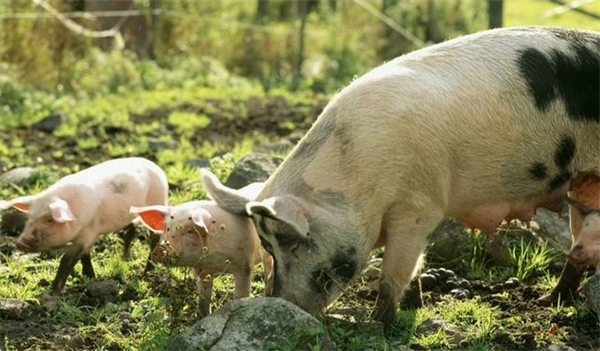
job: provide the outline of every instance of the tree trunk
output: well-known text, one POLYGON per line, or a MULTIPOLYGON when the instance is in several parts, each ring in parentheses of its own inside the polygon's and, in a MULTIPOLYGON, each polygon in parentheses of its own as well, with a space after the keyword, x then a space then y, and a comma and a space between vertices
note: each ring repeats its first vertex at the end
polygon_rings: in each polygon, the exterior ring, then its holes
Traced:
MULTIPOLYGON (((147 47, 148 43, 146 18, 142 15, 128 17, 119 29, 124 36, 126 46, 136 52, 139 56, 143 57, 147 55, 147 47)), ((136 10, 134 0, 113 0, 107 1, 85 0, 85 11, 90 12, 119 11, 136 10)), ((121 19, 121 17, 98 17, 99 30, 107 30, 113 28, 121 19)), ((113 38, 103 38, 99 40, 101 48, 105 50, 112 49, 114 42, 113 38)))
POLYGON ((268 13, 268 0, 257 0, 257 5, 255 18, 255 22, 258 23, 265 23, 268 13))
POLYGON ((488 0, 488 19, 489 29, 497 28, 502 27, 503 23, 503 0, 488 0))
POLYGON ((299 45, 297 55, 297 63, 295 75, 292 84, 292 89, 296 89, 298 86, 302 77, 302 67, 304 59, 305 41, 305 33, 306 25, 308 14, 308 1, 299 1, 298 4, 299 14, 301 17, 301 21, 299 31, 299 45))

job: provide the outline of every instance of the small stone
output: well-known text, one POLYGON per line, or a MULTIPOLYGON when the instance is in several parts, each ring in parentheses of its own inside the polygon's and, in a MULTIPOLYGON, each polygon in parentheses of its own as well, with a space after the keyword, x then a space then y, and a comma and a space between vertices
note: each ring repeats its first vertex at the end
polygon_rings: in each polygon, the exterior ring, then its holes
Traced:
POLYGON ((441 329, 443 330, 451 343, 455 344, 459 344, 466 337, 464 332, 457 327, 446 322, 438 318, 428 318, 419 325, 416 330, 416 334, 425 336, 437 333, 441 329))
POLYGON ((48 116, 33 124, 32 127, 33 129, 48 133, 51 133, 59 127, 64 122, 65 118, 64 114, 60 113, 55 113, 48 116))
POLYGON ((498 284, 491 287, 491 292, 494 293, 499 293, 505 290, 503 285, 502 284, 498 284))
POLYGON ((178 143, 174 141, 169 141, 154 139, 148 141, 148 148, 150 152, 155 153, 162 150, 171 149, 169 150, 175 149, 178 147, 178 143))
POLYGON ((58 297, 49 295, 44 295, 38 298, 38 299, 40 306, 44 308, 46 311, 50 312, 55 311, 58 307, 58 301, 59 303, 58 297))
POLYGON ((438 274, 439 274, 441 279, 444 280, 446 280, 452 277, 456 278, 456 274, 452 271, 444 268, 439 268, 438 270, 438 274))
POLYGON ((189 165, 193 167, 204 168, 210 167, 210 159, 208 158, 191 158, 187 160, 188 165, 189 165))
POLYGON ((513 278, 510 278, 503 284, 505 288, 510 289, 516 288, 520 286, 521 285, 521 281, 517 278, 515 277, 511 277, 513 278))
POLYGON ((424 273, 420 275, 421 284, 423 291, 429 291, 433 289, 437 284, 437 280, 433 275, 426 273, 424 273))
POLYGON ((117 281, 113 279, 109 279, 101 281, 96 281, 92 282, 88 285, 87 290, 90 296, 95 297, 99 297, 111 295, 115 295, 119 293, 119 286, 117 281))
POLYGON ((566 345, 562 344, 553 344, 549 346, 548 345, 547 351, 576 351, 575 349, 566 345))
POLYGON ((594 311, 597 313, 600 313, 600 273, 596 273, 596 274, 587 279, 584 284, 582 288, 582 293, 586 300, 586 304, 594 311))
POLYGON ((23 311, 27 308, 28 304, 24 301, 18 299, 6 298, 0 298, 0 316, 9 319, 17 319, 22 316, 23 311))
POLYGON ((461 280, 458 284, 458 288, 471 291, 473 289, 471 283, 467 280, 461 280))
POLYGON ((459 286, 456 280, 452 279, 448 279, 445 284, 447 289, 451 290, 451 291, 459 287, 459 286))

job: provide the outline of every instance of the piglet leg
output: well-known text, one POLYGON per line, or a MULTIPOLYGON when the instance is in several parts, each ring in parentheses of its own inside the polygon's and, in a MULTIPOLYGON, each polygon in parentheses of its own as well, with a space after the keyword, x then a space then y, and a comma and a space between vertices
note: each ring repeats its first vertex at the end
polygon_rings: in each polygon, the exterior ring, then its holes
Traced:
POLYGON ((538 301, 545 303, 552 303, 557 302, 559 298, 564 301, 566 299, 574 295, 579 286, 583 276, 584 270, 576 267, 569 262, 566 262, 558 282, 554 289, 539 298, 538 301))
POLYGON ((199 294, 199 304, 200 314, 201 318, 206 316, 210 314, 210 305, 212 294, 213 279, 211 275, 207 274, 203 274, 200 269, 194 267, 194 272, 196 276, 197 282, 197 287, 199 294))
POLYGON ((247 297, 250 295, 252 275, 253 275, 253 266, 251 262, 246 262, 243 267, 241 272, 234 274, 235 286, 234 295, 236 299, 247 297))
POLYGON ((123 254, 123 259, 127 260, 130 258, 130 254, 131 244, 136 235, 136 226, 133 224, 129 224, 128 226, 124 228, 121 234, 121 236, 123 240, 124 247, 123 254))
MULTIPOLYGON (((68 277, 71 273, 76 263, 82 258, 85 253, 83 246, 75 244, 70 246, 61 259, 56 277, 52 283, 52 294, 58 294, 63 290, 66 283, 68 277)), ((90 261, 90 268, 91 266, 91 259, 90 261)))
POLYGON ((154 249, 157 245, 160 239, 160 236, 155 234, 150 233, 149 235, 150 245, 150 251, 144 271, 144 275, 145 274, 153 270, 154 266, 154 263, 152 259, 152 253, 154 249))
POLYGON ((93 278, 95 277, 95 273, 93 267, 91 259, 91 254, 88 250, 88 252, 84 253, 80 260, 81 260, 82 268, 82 272, 85 276, 89 278, 93 278))

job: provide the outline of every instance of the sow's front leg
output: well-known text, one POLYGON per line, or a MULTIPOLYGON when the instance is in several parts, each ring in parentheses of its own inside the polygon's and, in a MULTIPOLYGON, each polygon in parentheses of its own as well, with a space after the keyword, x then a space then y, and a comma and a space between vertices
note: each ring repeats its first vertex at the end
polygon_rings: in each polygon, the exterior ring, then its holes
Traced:
POLYGON ((397 302, 419 268, 418 264, 421 256, 426 247, 428 235, 432 232, 444 217, 442 210, 434 210, 433 207, 407 212, 404 203, 398 210, 390 211, 384 219, 383 228, 386 238, 381 274, 379 282, 379 292, 375 306, 373 318, 382 322, 387 329, 395 322, 397 302))

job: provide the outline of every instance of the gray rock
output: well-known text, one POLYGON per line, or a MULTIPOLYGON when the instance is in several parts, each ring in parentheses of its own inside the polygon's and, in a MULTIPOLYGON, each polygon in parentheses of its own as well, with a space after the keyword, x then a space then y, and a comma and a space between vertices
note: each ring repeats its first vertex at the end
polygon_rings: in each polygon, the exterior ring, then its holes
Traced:
POLYGON ((47 133, 51 133, 55 130, 64 122, 65 118, 64 114, 60 113, 54 113, 33 124, 32 128, 36 130, 42 131, 47 133))
POLYGON ((469 238, 466 227, 460 223, 453 220, 446 220, 437 227, 431 236, 430 242, 434 244, 428 249, 428 255, 432 256, 435 259, 444 262, 452 261, 459 258, 462 255, 461 248, 467 245, 469 238))
POLYGON ((16 319, 20 317, 24 311, 28 306, 26 302, 21 300, 8 298, 0 298, 0 316, 9 319, 16 319))
POLYGON ((541 208, 537 210, 537 214, 533 219, 531 225, 533 232, 540 236, 558 251, 565 252, 569 250, 571 246, 571 234, 569 226, 568 212, 563 212, 563 219, 560 219, 556 213, 541 208))
MULTIPOLYGON (((250 351, 254 350, 261 351, 269 347, 282 350, 285 341, 289 340, 292 335, 297 335, 312 328, 322 328, 322 323, 295 305, 281 298, 246 298, 228 303, 218 311, 199 321, 170 340, 168 350, 196 350, 215 351, 222 350, 235 351, 239 350, 250 351)), ((322 349, 331 349, 330 340, 324 335, 315 335, 323 346, 322 349)))
POLYGON ((152 139, 148 141, 148 148, 150 152, 155 153, 161 150, 170 149, 175 149, 178 147, 178 143, 174 141, 169 141, 154 139, 152 139))
POLYGON ((208 158, 190 158, 189 160, 188 158, 187 164, 193 167, 203 168, 210 167, 210 159, 208 158))
POLYGON ((235 166, 225 184, 231 188, 238 189, 255 182, 261 182, 266 181, 269 176, 273 173, 283 160, 282 158, 259 153, 250 153, 240 160, 235 166))
POLYGON ((35 169, 31 167, 19 167, 11 170, 5 173, 0 176, 0 182, 8 184, 12 183, 19 186, 26 186, 29 182, 35 171, 35 169))
POLYGON ((425 336, 430 335, 436 333, 441 329, 443 330, 451 343, 457 344, 464 340, 466 336, 464 332, 457 327, 446 322, 438 318, 428 318, 419 325, 416 330, 416 334, 425 336))
POLYGON ((43 295, 38 298, 38 301, 40 305, 40 306, 49 312, 55 311, 58 307, 58 303, 59 301, 58 297, 50 295, 43 295))
POLYGON ((119 291, 119 286, 117 281, 113 279, 109 279, 101 281, 96 281, 92 282, 88 285, 87 290, 90 296, 95 297, 99 297, 111 295, 117 295, 119 291))
POLYGON ((297 144, 306 133, 306 131, 305 130, 297 129, 290 134, 285 138, 290 141, 293 145, 297 144))
POLYGON ((283 139, 277 142, 265 144, 260 146, 261 147, 256 148, 255 152, 264 153, 270 153, 287 154, 294 147, 294 143, 287 139, 283 139))
POLYGON ((600 313, 600 273, 596 273, 596 274, 587 279, 582 288, 582 292, 586 300, 586 304, 594 311, 597 313, 600 313))
POLYGON ((549 346, 548 345, 547 351, 576 351, 575 349, 566 345, 562 344, 553 344, 549 346))
POLYGON ((23 229, 27 220, 27 215, 23 212, 15 209, 11 209, 4 212, 1 217, 0 222, 0 234, 4 235, 13 236, 19 236, 23 229))
POLYGON ((56 266, 57 265, 53 262, 47 261, 46 262, 40 263, 29 264, 25 266, 25 271, 29 272, 36 271, 41 269, 50 268, 55 268, 56 266))

